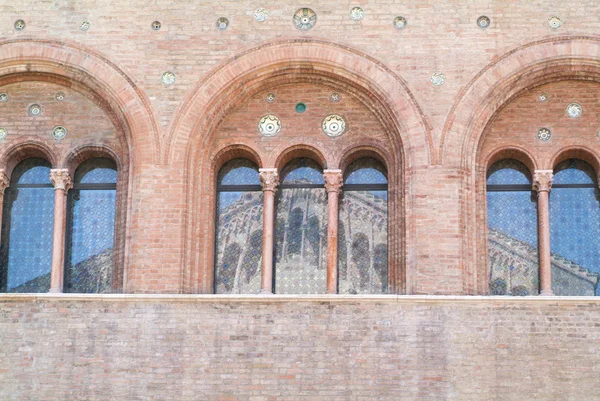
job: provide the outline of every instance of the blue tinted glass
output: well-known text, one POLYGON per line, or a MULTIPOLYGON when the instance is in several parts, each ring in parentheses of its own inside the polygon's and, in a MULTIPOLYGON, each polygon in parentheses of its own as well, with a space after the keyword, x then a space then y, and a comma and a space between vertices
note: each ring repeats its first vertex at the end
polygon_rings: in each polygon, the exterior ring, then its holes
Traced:
MULTIPOLYGON (((552 263, 552 290, 557 295, 600 295, 597 284, 600 271, 600 210, 597 190, 593 188, 552 188, 550 195, 549 213, 550 219, 552 263)), ((562 171, 577 179, 585 178, 580 174, 576 174, 567 169, 562 171)))
POLYGON ((117 167, 115 162, 109 159, 103 158, 95 158, 93 159, 89 159, 81 164, 75 172, 74 183, 77 184, 117 183, 117 167))
POLYGON ((16 189, 10 187, 5 191, 2 227, 2 243, 0 249, 0 291, 7 292, 47 292, 50 287, 50 280, 54 207, 54 188, 24 188, 16 189))
POLYGON ((19 163, 13 171, 11 179, 11 185, 20 184, 47 184, 52 185, 50 179, 50 170, 51 168, 50 163, 43 159, 39 158, 29 158, 19 163))
POLYGON ((560 184, 595 184, 595 176, 593 168, 587 163, 583 161, 575 159, 570 159, 561 163, 555 168, 554 172, 553 185, 560 184))
POLYGON ((246 192, 219 192, 217 200, 217 217, 215 271, 215 293, 259 293, 261 286, 262 238, 263 226, 263 191, 248 191, 246 192))
POLYGON ((371 158, 360 158, 349 165, 345 173, 345 184, 387 184, 386 171, 382 164, 376 160, 371 158))
POLYGON ((321 167, 313 160, 306 158, 298 158, 300 159, 295 159, 290 162, 282 169, 281 176, 281 184, 324 184, 324 180, 321 167))
POLYGON ((260 180, 259 178, 258 169, 254 163, 246 159, 237 158, 239 159, 234 159, 224 164, 221 168, 217 177, 217 185, 260 185, 260 180))
POLYGON ((340 294, 388 293, 387 228, 387 191, 342 191, 339 210, 338 243, 338 288, 340 294))
POLYGON ((490 293, 494 295, 537 295, 539 291, 539 271, 537 239, 537 205, 530 191, 523 191, 495 192, 487 191, 488 242, 488 253, 490 293))
POLYGON ((277 191, 275 234, 275 292, 285 294, 308 294, 325 293, 326 289, 327 217, 327 195, 324 188, 288 188, 277 191))
POLYGON ((517 160, 511 159, 506 159, 496 163, 488 170, 487 181, 487 185, 508 185, 531 184, 530 172, 526 166, 517 160))
POLYGON ((114 232, 116 201, 116 189, 100 190, 74 190, 69 191, 70 213, 70 224, 68 237, 64 288, 65 292, 90 293, 102 293, 111 291, 111 282, 114 268, 114 232))

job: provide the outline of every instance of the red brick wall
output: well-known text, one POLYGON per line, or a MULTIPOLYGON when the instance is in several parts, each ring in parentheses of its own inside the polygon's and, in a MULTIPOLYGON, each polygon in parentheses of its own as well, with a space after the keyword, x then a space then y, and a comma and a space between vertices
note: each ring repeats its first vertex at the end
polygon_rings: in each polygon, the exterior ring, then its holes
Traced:
POLYGON ((0 9, 0 91, 8 91, 12 101, 0 105, 0 125, 9 128, 9 137, 0 144, 0 165, 10 167, 20 155, 46 153, 56 168, 68 165, 68 155, 92 144, 120 158, 122 175, 118 234, 124 292, 211 292, 214 226, 214 175, 218 164, 237 154, 227 149, 243 149, 258 156, 264 167, 275 167, 279 156, 296 146, 311 146, 328 167, 338 167, 355 151, 368 151, 385 159, 390 171, 390 269, 394 272, 396 292, 411 294, 470 294, 487 292, 481 179, 486 159, 497 147, 518 145, 533 155, 537 168, 551 168, 551 158, 566 148, 574 155, 597 159, 597 103, 593 100, 599 78, 598 5, 591 2, 564 3, 440 2, 364 3, 365 17, 360 23, 349 19, 352 2, 323 1, 313 5, 319 19, 314 29, 301 33, 292 24, 292 14, 300 5, 291 1, 265 2, 270 18, 262 24, 251 18, 256 5, 225 1, 209 5, 192 2, 105 4, 89 1, 46 4, 27 0, 0 9), (318 130, 321 119, 334 110, 346 116, 350 131, 333 141, 318 130), (276 138, 263 138, 255 131, 259 116, 274 111, 284 122, 284 130, 276 138), (567 99, 584 104, 584 116, 578 121, 567 120, 563 111, 567 99), (46 135, 54 121, 63 121, 71 134, 58 144, 46 135), (556 135, 548 145, 536 142, 532 130, 550 124, 556 135), (44 107, 44 116, 34 119, 27 116, 25 106, 34 100, 44 107), (541 84, 551 96, 549 103, 538 104, 534 96, 541 84), (400 32, 391 25, 396 14, 406 17, 409 25, 400 32), (166 87, 159 79, 164 71, 174 71, 176 84, 166 87), (482 30, 474 23, 481 14, 491 17, 491 27, 482 30), (226 32, 215 29, 215 20, 222 15, 231 21, 226 32), (437 71, 446 75, 445 85, 433 86, 429 78, 437 71), (59 107, 51 96, 58 87, 69 95, 59 107), (563 19, 563 27, 554 30, 546 23, 553 14, 563 19), (326 96, 334 90, 343 94, 342 103, 330 103, 326 96), (296 115, 292 106, 301 100, 308 105, 308 112, 296 115), (277 103, 267 104, 263 99, 267 91, 277 92, 277 103), (28 23, 24 31, 16 31, 12 24, 20 17, 28 23), (92 23, 87 33, 78 28, 85 19, 92 23), (163 23, 160 32, 150 29, 154 19, 163 23), (577 123, 586 129, 571 130, 577 123))
POLYGON ((39 297, 5 296, 0 304, 2 327, 0 331, 0 400, 14 400, 228 400, 454 400, 599 400, 597 379, 600 306, 597 300, 554 300, 539 298, 431 298, 417 297, 359 298, 251 299, 187 296, 172 299, 140 296, 124 299, 92 297, 59 298, 46 295, 39 297))

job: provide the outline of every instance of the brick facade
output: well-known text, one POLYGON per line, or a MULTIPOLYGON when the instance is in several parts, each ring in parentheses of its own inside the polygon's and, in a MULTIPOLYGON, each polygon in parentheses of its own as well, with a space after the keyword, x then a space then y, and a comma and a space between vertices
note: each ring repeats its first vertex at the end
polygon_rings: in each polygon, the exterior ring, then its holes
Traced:
MULTIPOLYGON (((9 95, 9 102, 0 103, 0 124, 9 134, 0 144, 0 168, 7 176, 26 157, 44 157, 54 169, 66 169, 71 175, 82 161, 99 156, 112 158, 118 165, 114 287, 117 293, 208 294, 213 293, 216 175, 221 165, 236 157, 247 157, 263 169, 279 169, 295 157, 311 157, 325 169, 342 171, 359 156, 372 156, 387 165, 389 185, 389 284, 393 295, 488 295, 488 281, 485 179, 488 167, 505 156, 521 160, 531 171, 552 169, 561 161, 574 157, 587 161, 600 175, 600 68, 599 5, 594 2, 442 2, 438 1, 364 2, 365 19, 353 22, 348 15, 354 2, 328 0, 308 5, 285 0, 260 3, 175 1, 107 3, 89 1, 44 3, 25 0, 0 5, 0 91, 9 95), (349 127, 344 135, 332 139, 321 131, 322 118, 332 113, 343 115, 349 127), (303 33, 292 24, 292 14, 304 5, 317 11, 317 25, 303 33), (282 120, 281 133, 265 138, 256 130, 260 117, 273 113, 282 120), (582 118, 570 119, 564 112, 569 102, 582 104, 582 118), (554 136, 547 143, 535 139, 539 127, 551 127, 554 136), (59 142, 49 135, 56 125, 67 127, 68 136, 59 142), (253 12, 259 6, 270 10, 266 22, 254 21, 253 12), (408 26, 399 31, 391 23, 397 14, 406 17, 408 26), (167 70, 176 74, 175 84, 166 86, 160 79, 167 70), (26 109, 35 102, 43 107, 40 117, 29 116, 26 109), (439 71, 447 77, 443 86, 432 85, 431 76, 439 71), (214 26, 218 17, 227 17, 231 25, 223 32, 214 26), (480 15, 490 16, 491 26, 483 30, 475 22, 480 15), (548 27, 548 19, 555 14, 564 21, 559 29, 548 27), (22 18, 27 26, 18 32, 12 24, 22 18), (294 111, 298 101, 308 105, 304 114, 294 111), (264 101, 270 91, 278 96, 274 104, 264 101), (341 102, 330 101, 332 91, 342 94, 341 102), (163 26, 155 32, 150 25, 157 19, 163 26), (87 32, 79 28, 84 20, 92 24, 87 32), (547 102, 538 101, 540 91, 549 95, 547 102), (59 90, 66 95, 61 102, 54 97, 59 90)), ((161 304, 158 298, 141 304, 93 299, 89 302, 40 298, 39 304, 12 298, 1 306, 6 329, 0 333, 11 345, 0 357, 25 353, 21 368, 0 369, 0 383, 15 386, 7 399, 36 399, 34 390, 45 387, 39 399, 53 399, 49 387, 16 382, 49 341, 44 335, 63 337, 78 365, 67 364, 44 380, 56 383, 57 394, 69 400, 67 374, 92 380, 102 363, 107 371, 125 363, 113 348, 128 341, 123 330, 133 324, 135 345, 130 366, 145 366, 152 379, 128 373, 117 385, 113 378, 70 398, 163 399, 174 394, 168 380, 181 380, 208 399, 235 400, 236 380, 243 379, 242 399, 294 399, 293 394, 336 399, 481 399, 506 394, 506 399, 518 399, 513 381, 521 382, 520 393, 539 399, 594 398, 575 382, 592 383, 590 368, 598 363, 593 351, 596 303, 504 301, 393 303, 394 296, 381 302, 313 303, 178 303, 161 304), (276 354, 300 351, 304 346, 319 351, 308 361, 288 359, 279 367, 276 354), (325 333, 314 342, 303 334, 288 350, 285 335, 308 327, 325 333), (328 351, 333 343, 337 359, 361 349, 349 359, 356 363, 335 371, 328 351), (339 388, 325 390, 323 374, 343 377, 339 388), (190 365, 210 378, 201 386, 195 387, 190 365), (225 360, 218 368, 196 365, 195 358, 225 360), (137 313, 161 319, 159 326, 143 325, 137 313), (39 327, 55 322, 63 333, 46 333, 39 327), (327 332, 327 321, 338 313, 342 316, 327 332), (11 319, 26 319, 29 325, 21 329, 11 319), (535 379, 525 383, 520 366, 535 379), (146 343, 152 331, 165 336, 146 343), (550 322, 566 322, 564 332, 550 322), (162 357, 145 352, 156 346, 162 357), (266 342, 273 337, 276 347, 268 350, 266 342), (566 346, 573 353, 552 354, 566 346), (385 392, 392 386, 407 393, 385 392), (297 367, 307 361, 307 372, 297 367), (18 336, 34 343, 19 343, 18 336), (180 355, 183 346, 194 347, 180 355)), ((49 347, 45 368, 61 363, 57 347, 49 347)), ((178 387, 180 399, 192 399, 198 394, 178 387)))

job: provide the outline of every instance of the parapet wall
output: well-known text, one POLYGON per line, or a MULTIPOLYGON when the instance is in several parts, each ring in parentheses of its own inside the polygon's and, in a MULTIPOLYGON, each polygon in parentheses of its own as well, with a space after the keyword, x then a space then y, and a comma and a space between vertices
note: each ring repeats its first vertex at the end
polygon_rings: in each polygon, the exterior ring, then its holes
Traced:
POLYGON ((73 296, 60 294, 24 295, 1 295, 0 301, 0 400, 222 400, 490 400, 600 400, 598 378, 600 363, 600 302, 599 298, 525 297, 353 296, 306 296, 124 295, 73 296))

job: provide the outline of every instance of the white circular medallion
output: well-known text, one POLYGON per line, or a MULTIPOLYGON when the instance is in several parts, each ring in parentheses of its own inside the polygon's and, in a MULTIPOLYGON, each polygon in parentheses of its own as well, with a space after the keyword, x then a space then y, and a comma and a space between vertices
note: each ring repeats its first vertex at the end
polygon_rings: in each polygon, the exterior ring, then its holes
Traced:
POLYGON ((9 97, 7 93, 0 93, 0 102, 7 102, 9 99, 9 97))
POLYGON ((90 29, 91 25, 92 24, 88 21, 83 21, 80 26, 80 30, 86 32, 90 29))
POLYGON ((490 18, 486 16, 480 16, 477 20, 477 24, 480 28, 484 29, 489 27, 490 23, 490 18))
POLYGON ((337 92, 334 92, 330 94, 330 98, 331 102, 335 102, 336 103, 341 101, 341 94, 337 92))
POLYGON ((26 25, 25 21, 21 19, 19 19, 15 21, 14 26, 15 30, 20 31, 24 30, 26 25))
POLYGON ((541 92, 538 96, 539 103, 540 102, 545 102, 549 99, 548 95, 544 92, 541 92))
POLYGON ((0 140, 1 140, 5 139, 8 133, 6 129, 4 127, 0 127, 0 140))
POLYGON ((431 77, 431 81, 433 85, 438 86, 444 84, 446 78, 444 74, 437 72, 439 73, 434 73, 431 77))
POLYGON ((55 95, 55 99, 58 101, 62 101, 64 100, 66 96, 64 92, 57 92, 55 95))
POLYGON ((265 21, 268 19, 268 10, 267 10, 264 8, 257 8, 254 13, 254 17, 256 21, 260 22, 264 22, 265 21))
POLYGON ((583 110, 581 105, 577 103, 571 103, 566 107, 565 111, 567 115, 571 118, 579 118, 582 114, 583 110))
POLYGON ((401 16, 397 16, 393 21, 393 23, 394 27, 400 30, 405 28, 407 24, 407 20, 403 17, 401 16))
POLYGON ((53 128, 52 135, 56 140, 60 140, 66 137, 67 133, 67 131, 65 127, 61 126, 57 126, 53 128))
POLYGON ((548 24, 551 28, 556 29, 560 28, 562 24, 562 20, 558 17, 557 16, 553 16, 549 18, 548 23, 548 24))
POLYGON ((228 19, 224 17, 221 17, 217 19, 216 24, 217 29, 221 30, 225 30, 227 29, 229 25, 229 21, 228 19))
POLYGON ((328 116, 323 120, 322 124, 322 128, 325 134, 331 137, 336 137, 341 135, 345 132, 346 128, 346 124, 344 118, 335 114, 333 114, 328 116))
POLYGON ((317 17, 316 13, 310 8, 301 8, 296 11, 293 18, 294 23, 297 29, 304 31, 307 31, 314 27, 316 23, 317 17))
POLYGON ((276 99, 276 95, 273 93, 271 92, 266 95, 265 99, 267 103, 274 103, 276 99))
POLYGON ((261 135, 269 137, 274 136, 281 131, 281 123, 278 117, 274 115, 266 115, 261 118, 258 125, 258 129, 261 135))
POLYGON ((174 73, 169 71, 166 72, 162 74, 162 81, 165 85, 169 86, 175 83, 176 78, 174 73))
POLYGON ((42 110, 41 106, 37 104, 32 104, 28 109, 28 114, 33 117, 36 117, 42 114, 42 110))
POLYGON ((153 21, 151 25, 152 30, 156 31, 160 30, 162 25, 161 22, 156 20, 157 21, 153 21))
POLYGON ((350 18, 355 21, 359 21, 363 19, 364 17, 364 12, 363 8, 359 7, 353 7, 350 12, 350 18))
POLYGON ((552 135, 551 130, 548 128, 543 127, 545 128, 540 128, 537 133, 537 138, 542 141, 547 141, 551 139, 552 135))

